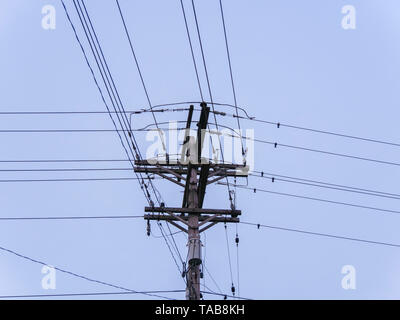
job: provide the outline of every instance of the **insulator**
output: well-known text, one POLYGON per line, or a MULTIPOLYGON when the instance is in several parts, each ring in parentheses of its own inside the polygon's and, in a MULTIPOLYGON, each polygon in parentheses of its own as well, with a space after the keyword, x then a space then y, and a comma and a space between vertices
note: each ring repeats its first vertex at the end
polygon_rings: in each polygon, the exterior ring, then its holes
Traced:
POLYGON ((182 262, 182 275, 181 273, 182 277, 183 278, 184 278, 186 274, 186 262, 182 262))
POLYGON ((257 228, 260 229, 260 224, 257 224, 257 228))
POLYGON ((280 128, 280 123, 278 121, 277 126, 277 128, 280 128))
POLYGON ((149 220, 147 222, 147 236, 150 236, 151 230, 151 228, 149 220))
POLYGON ((224 295, 224 300, 227 300, 227 295, 224 295))
POLYGON ((276 142, 275 141, 274 146, 276 149, 278 144, 276 142))
POLYGON ((239 243, 239 238, 237 234, 235 240, 235 241, 238 246, 239 243))
POLYGON ((232 285, 231 290, 233 295, 235 295, 235 287, 236 286, 232 285))
POLYGON ((203 296, 201 292, 200 295, 200 299, 203 299, 203 296))
POLYGON ((264 172, 261 172, 261 177, 265 176, 264 175, 264 172))
POLYGON ((272 177, 271 180, 274 184, 275 181, 275 177, 272 177))
POLYGON ((254 192, 255 194, 257 189, 255 188, 254 188, 253 192, 254 190, 254 192))
POLYGON ((165 203, 163 202, 161 202, 160 207, 164 208, 165 207, 165 203))
POLYGON ((203 272, 200 272, 200 277, 202 280, 204 276, 203 272))

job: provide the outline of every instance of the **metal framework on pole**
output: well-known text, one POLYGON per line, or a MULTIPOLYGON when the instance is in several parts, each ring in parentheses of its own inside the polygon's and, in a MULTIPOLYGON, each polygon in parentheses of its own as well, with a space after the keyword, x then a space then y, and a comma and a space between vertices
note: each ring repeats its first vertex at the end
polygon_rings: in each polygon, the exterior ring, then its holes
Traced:
POLYGON ((151 206, 145 208, 145 220, 166 221, 188 235, 188 264, 185 271, 186 281, 186 300, 197 300, 201 299, 200 288, 200 280, 201 274, 200 269, 202 262, 200 234, 218 223, 238 223, 241 211, 233 207, 229 209, 211 209, 203 208, 203 204, 207 186, 227 177, 236 176, 247 177, 246 165, 241 165, 218 163, 213 163, 201 157, 205 138, 204 133, 207 127, 210 110, 206 103, 202 103, 200 117, 197 123, 197 137, 190 136, 190 130, 194 107, 190 106, 187 122, 182 154, 180 161, 171 161, 167 155, 165 161, 157 162, 146 160, 135 161, 135 171, 140 172, 156 174, 184 188, 182 207, 167 207, 163 204, 159 207, 151 206))

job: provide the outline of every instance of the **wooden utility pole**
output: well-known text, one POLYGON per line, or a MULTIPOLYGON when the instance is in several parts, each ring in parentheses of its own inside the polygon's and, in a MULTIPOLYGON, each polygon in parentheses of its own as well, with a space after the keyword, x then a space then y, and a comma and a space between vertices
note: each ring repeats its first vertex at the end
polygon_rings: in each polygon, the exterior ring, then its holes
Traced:
POLYGON ((229 209, 204 209, 203 204, 207 185, 213 183, 230 176, 247 177, 247 168, 245 164, 241 165, 218 163, 212 163, 208 160, 206 161, 201 157, 204 139, 204 132, 207 126, 210 109, 206 104, 202 102, 200 118, 197 124, 197 139, 189 136, 194 107, 190 106, 189 113, 186 124, 186 131, 181 159, 180 161, 172 162, 168 159, 162 163, 155 163, 144 160, 135 161, 135 172, 156 174, 184 188, 182 207, 167 207, 163 204, 159 207, 145 207, 145 212, 151 213, 144 216, 146 220, 166 221, 180 230, 188 234, 188 267, 184 270, 186 277, 186 300, 197 300, 201 299, 200 282, 200 269, 202 262, 200 234, 211 227, 220 222, 229 223, 238 223, 241 211, 233 207, 229 209))

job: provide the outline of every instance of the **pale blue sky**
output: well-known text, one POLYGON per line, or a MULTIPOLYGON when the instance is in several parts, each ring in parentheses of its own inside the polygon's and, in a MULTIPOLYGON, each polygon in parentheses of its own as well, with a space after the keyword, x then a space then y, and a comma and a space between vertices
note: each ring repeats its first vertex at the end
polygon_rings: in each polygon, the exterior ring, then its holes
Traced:
MULTIPOLYGON (((279 0, 225 1, 225 11, 239 105, 257 118, 398 142, 400 51, 400 6, 397 0, 324 0, 279 0), (343 30, 341 8, 349 3, 357 9, 357 30, 343 30)), ((376 299, 396 299, 400 297, 400 249, 239 225, 240 245, 240 294, 244 297, 260 299, 376 299), (350 264, 357 270, 357 290, 343 290, 341 286, 341 267, 350 264)), ((0 0, 0 82, 1 94, 0 111, 106 111, 59 1, 51 0, 0 0), (41 7, 52 3, 57 9, 57 30, 46 31, 41 28, 41 7)), ((40 221, 1 221, 0 226, 0 245, 64 269, 135 290, 158 290, 183 289, 184 285, 163 239, 147 237, 143 219, 130 220, 40 221)), ((120 0, 152 100, 156 104, 199 99, 179 1, 134 1, 120 0)), ((1 217, 89 215, 141 215, 146 201, 136 181, 95 182, 0 183, 1 217)), ((239 190, 237 203, 244 221, 400 244, 398 229, 399 215, 239 190)), ((256 144, 255 169, 275 173, 397 193, 399 174, 398 167, 322 155, 256 144)), ((0 160, 37 159, 98 159, 125 158, 116 133, 27 134, 21 133, 0 133, 0 160)), ((146 107, 146 101, 114 1, 85 0, 126 108, 132 110, 146 107)), ((242 128, 254 128, 256 138, 396 162, 400 155, 399 148, 262 125, 242 120, 242 128)), ((41 266, 0 251, 0 295, 112 291, 106 287, 57 273, 57 290, 47 292, 41 288, 41 266)), ((218 0, 197 1, 199 19, 214 97, 216 101, 232 103, 232 98, 218 0)), ((0 127, 5 129, 114 128, 107 114, 86 116, 0 116, 0 127)), ((400 207, 398 201, 281 183, 272 184, 267 180, 249 178, 249 185, 280 192, 293 193, 396 210, 400 207)), ((223 226, 219 225, 207 232, 206 265, 224 292, 230 292, 230 277, 223 226)), ((124 176, 131 177, 132 173, 2 173, 0 179, 21 179, 124 176)), ((225 187, 212 185, 206 197, 205 207, 228 207, 225 187)), ((179 189, 165 182, 157 182, 167 205, 180 205, 182 195, 179 189)), ((48 168, 52 164, 1 164, 1 168, 48 168)), ((234 226, 229 226, 230 249, 236 283, 234 226)), ((186 249, 185 237, 178 233, 176 240, 183 255, 186 249)), ((80 33, 81 29, 70 1, 65 1, 80 33)), ((138 136, 139 143, 145 151, 145 136, 138 136)), ((206 273, 206 285, 217 290, 206 273)), ((170 114, 158 117, 161 122, 169 119, 170 114)), ((148 298, 133 294, 122 298, 148 298)), ((137 122, 146 123, 152 119, 144 117, 137 122)), ((183 299, 183 293, 169 296, 183 299)), ((117 164, 103 164, 98 167, 111 167, 117 164)), ((172 114, 178 121, 185 116, 172 114)), ((154 234, 159 234, 158 228, 153 224, 154 234)), ((67 163, 58 167, 73 167, 67 163)))

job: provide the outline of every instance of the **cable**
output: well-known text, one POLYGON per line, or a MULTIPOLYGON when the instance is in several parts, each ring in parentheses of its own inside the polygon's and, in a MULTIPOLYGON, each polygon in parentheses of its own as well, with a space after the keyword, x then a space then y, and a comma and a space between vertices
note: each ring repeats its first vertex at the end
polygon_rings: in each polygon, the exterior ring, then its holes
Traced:
POLYGON ((168 237, 169 235, 172 239, 175 250, 175 251, 179 257, 181 263, 183 264, 184 261, 183 260, 181 254, 177 245, 174 237, 174 233, 172 233, 171 229, 168 222, 165 222, 165 224, 166 224, 168 228, 169 234, 167 234, 168 237))
POLYGON ((229 246, 227 230, 226 222, 224 226, 225 231, 226 241, 228 257, 229 266, 231 279, 231 288, 234 296, 234 288, 233 277, 231 261, 229 246))
MULTIPOLYGON (((192 7, 194 15, 197 33, 200 46, 201 52, 207 83, 207 85, 211 102, 212 109, 213 111, 214 121, 217 131, 219 131, 219 129, 216 117, 212 94, 210 81, 208 73, 206 61, 201 36, 198 20, 195 5, 194 0, 191 0, 192 4, 192 7)), ((225 177, 231 207, 233 207, 228 177, 225 177)), ((224 164, 224 154, 222 149, 222 145, 218 134, 218 139, 219 145, 221 152, 222 161, 224 164)), ((211 141, 212 143, 212 138, 211 141)))
POLYGON ((66 297, 89 296, 112 295, 124 295, 137 294, 170 293, 174 293, 183 292, 186 290, 156 290, 152 291, 148 291, 128 292, 103 292, 81 293, 71 293, 49 294, 41 294, 19 295, 4 295, 0 296, 0 299, 18 299, 33 298, 56 297, 66 297))
POLYGON ((175 258, 175 256, 172 251, 170 245, 167 240, 166 235, 165 237, 164 232, 162 226, 160 222, 157 223, 157 224, 159 227, 162 235, 168 248, 171 255, 177 268, 179 273, 182 274, 182 272, 175 258))
POLYGON ((294 125, 277 122, 270 121, 266 120, 262 120, 253 118, 249 119, 248 117, 241 117, 240 115, 240 118, 247 120, 263 123, 273 125, 277 127, 277 128, 284 127, 288 128, 302 130, 317 133, 336 136, 346 138, 376 143, 381 144, 389 145, 393 146, 400 147, 400 144, 392 142, 381 140, 352 135, 329 131, 327 130, 322 130, 311 128, 294 125))
POLYGON ((21 160, 0 160, 0 163, 74 163, 93 162, 128 162, 131 160, 125 159, 25 159, 21 160))
MULTIPOLYGON (((229 47, 228 42, 226 27, 222 2, 222 0, 219 0, 221 16, 222 20, 224 35, 226 49, 227 55, 230 74, 231 83, 233 95, 236 114, 237 123, 238 125, 239 133, 241 136, 241 128, 240 124, 238 111, 237 104, 236 92, 235 87, 233 74, 231 60, 229 47)), ((245 153, 244 148, 243 139, 241 138, 242 155, 244 156, 245 153)))
POLYGON ((238 226, 236 223, 236 240, 235 238, 236 246, 236 253, 237 275, 237 280, 238 294, 240 297, 240 270, 239 265, 240 267, 239 260, 239 241, 238 230, 238 226))
POLYGON ((80 178, 60 179, 12 179, 0 180, 0 183, 12 183, 25 182, 23 183, 32 182, 79 182, 100 181, 116 181, 141 180, 141 178, 132 177, 130 178, 80 178))
MULTIPOLYGON (((274 145, 275 148, 279 147, 283 147, 312 152, 319 153, 348 158, 378 163, 383 164, 396 166, 400 166, 400 163, 381 160, 374 159, 363 157, 353 155, 349 154, 337 153, 323 150, 317 149, 308 148, 299 146, 285 144, 259 139, 251 138, 244 136, 241 137, 244 139, 260 143, 274 145)), ((225 135, 236 138, 235 137, 235 136, 231 134, 225 134, 225 135)))
POLYGON ((248 175, 260 178, 269 179, 273 182, 278 181, 284 182, 304 185, 335 190, 355 193, 360 194, 373 196, 393 199, 400 200, 400 194, 385 193, 383 192, 357 188, 339 185, 332 184, 304 179, 297 178, 271 174, 266 173, 257 171, 253 171, 260 174, 250 174, 248 175), (278 177, 286 177, 293 180, 283 179, 278 177), (298 180, 300 181, 292 181, 294 180, 298 180))
MULTIPOLYGON (((148 103, 152 116, 157 128, 158 128, 158 125, 156 117, 154 111, 153 113, 153 109, 147 89, 145 84, 143 75, 139 65, 139 63, 132 43, 122 11, 118 0, 116 0, 116 2, 121 19, 124 27, 125 33, 129 43, 130 47, 140 78, 148 103)), ((159 205, 161 204, 161 202, 159 198, 159 194, 161 197, 161 195, 157 189, 156 189, 151 180, 149 180, 149 182, 154 194, 159 205)), ((162 143, 163 148, 167 156, 167 151, 164 140, 163 139, 159 130, 158 129, 159 136, 162 143)))
POLYGON ((184 7, 183 0, 180 0, 183 16, 185 24, 186 30, 187 35, 191 53, 193 64, 195 71, 197 82, 200 94, 201 100, 204 101, 204 99, 202 89, 201 87, 199 75, 195 58, 193 47, 190 34, 186 16, 185 8, 184 7))
MULTIPOLYGON (((73 272, 53 266, 52 266, 54 269, 60 272, 91 282, 99 284, 126 291, 133 293, 142 294, 159 298, 167 299, 171 299, 170 298, 154 294, 146 293, 144 293, 113 284, 99 280, 93 279, 73 272)), ((14 251, 1 246, 0 245, 0 250, 14 255, 18 257, 40 265, 48 266, 49 264, 32 258, 21 254, 14 251)))
MULTIPOLYGON (((117 131, 118 136, 129 161, 133 168, 133 164, 131 160, 127 149, 124 143, 121 135, 118 130, 118 128, 110 112, 109 106, 105 100, 102 90, 96 78, 94 71, 89 62, 88 57, 84 48, 80 40, 75 27, 71 19, 67 9, 63 0, 61 0, 62 5, 65 13, 73 31, 76 39, 84 56, 87 65, 92 75, 93 79, 100 94, 102 100, 108 112, 114 126, 117 131)), ((141 188, 147 200, 149 201, 148 196, 142 186, 141 188)), ((74 5, 82 23, 81 17, 74 1, 74 5)), ((87 35, 86 30, 84 27, 85 34, 87 35)), ((97 64, 100 70, 100 68, 96 58, 97 64)), ((91 44, 87 36, 90 46, 91 44)), ((94 53, 92 47, 92 51, 94 55, 94 53)), ((103 76, 103 80, 105 84, 105 82, 103 76)), ((139 176, 136 174, 135 172, 136 176, 139 176)))
POLYGON ((294 229, 276 226, 261 224, 247 222, 241 221, 240 223, 242 224, 249 225, 266 228, 274 229, 278 230, 294 232, 299 233, 311 235, 320 236, 339 239, 346 240, 354 241, 372 244, 387 246, 394 247, 399 247, 400 249, 400 244, 389 243, 385 242, 381 242, 363 239, 348 237, 330 234, 314 232, 297 229, 294 229))
POLYGON ((95 171, 130 171, 133 169, 131 168, 59 168, 51 169, 47 168, 43 169, 39 169, 0 169, 0 172, 68 172, 95 171))
MULTIPOLYGON (((90 37, 94 45, 95 50, 100 61, 101 69, 99 66, 95 52, 93 51, 93 47, 91 46, 93 54, 95 58, 104 82, 107 87, 107 83, 111 88, 112 95, 115 101, 115 105, 109 92, 108 87, 107 89, 113 106, 120 124, 123 129, 127 129, 130 127, 128 125, 129 121, 127 116, 121 99, 117 89, 103 52, 103 51, 95 31, 85 4, 83 0, 81 0, 87 17, 91 28, 93 32, 99 51, 98 51, 94 40, 92 36, 87 22, 83 11, 78 0, 78 5, 90 37), (121 115, 117 112, 116 105, 120 113, 122 109, 122 122, 121 120, 119 115, 121 115), (101 59, 101 58, 104 60, 104 66, 101 59), (104 81, 104 76, 108 82, 104 81), (99 50, 101 54, 100 58, 99 50), (110 81, 111 79, 112 87, 110 81), (101 71, 102 68, 103 74, 101 71)), ((140 151, 134 135, 129 132, 129 137, 133 146, 129 143, 130 142, 124 131, 124 135, 129 147, 133 157, 141 159, 140 151), (133 152, 135 150, 136 154, 133 152)), ((139 175, 142 179, 140 184, 150 206, 152 202, 150 194, 148 191, 148 186, 145 184, 141 173, 139 175)), ((155 188, 151 180, 149 180, 149 183, 158 202, 158 192, 155 188)), ((85 27, 83 23, 82 24, 86 35, 87 35, 85 27)), ((90 41, 88 37, 87 38, 90 45, 90 41)), ((135 171, 135 175, 139 176, 138 175, 135 171)), ((79 13, 77 8, 77 12, 79 16, 79 13)), ((74 1, 75 6, 76 8, 75 0, 74 1)), ((148 178, 148 174, 146 173, 146 174, 148 178)))
MULTIPOLYGON (((382 212, 400 214, 400 211, 372 207, 344 202, 335 201, 331 200, 311 197, 294 194, 293 194, 278 192, 267 190, 257 188, 253 188, 240 185, 236 185, 237 189, 238 188, 249 190, 256 192, 258 191, 260 192, 274 194, 284 196, 297 198, 316 201, 340 205, 353 207, 365 209, 382 212)), ((223 184, 225 183, 219 182, 217 183, 219 184, 223 184)))
POLYGON ((206 266, 204 264, 204 267, 206 271, 215 285, 219 292, 222 294, 222 290, 220 288, 218 284, 215 280, 214 278, 206 266))
POLYGON ((76 216, 48 217, 0 217, 0 221, 20 221, 39 220, 88 220, 109 219, 129 219, 142 218, 145 216, 124 215, 126 216, 76 216))
MULTIPOLYGON (((133 44, 131 40, 123 14, 118 0, 116 0, 116 2, 124 28, 130 47, 140 78, 148 103, 150 109, 155 123, 158 129, 158 127, 157 120, 154 113, 152 109, 153 109, 145 82, 144 81, 143 75, 141 70, 139 64, 135 51, 133 47, 133 44)), ((162 138, 161 133, 160 135, 160 139, 162 143, 165 153, 167 153, 167 150, 163 139, 162 138)))
POLYGON ((245 300, 251 300, 253 299, 247 298, 236 296, 229 295, 225 294, 222 294, 214 292, 208 291, 201 291, 201 293, 204 293, 212 295, 221 296, 225 297, 225 298, 227 297, 236 299, 245 300))

